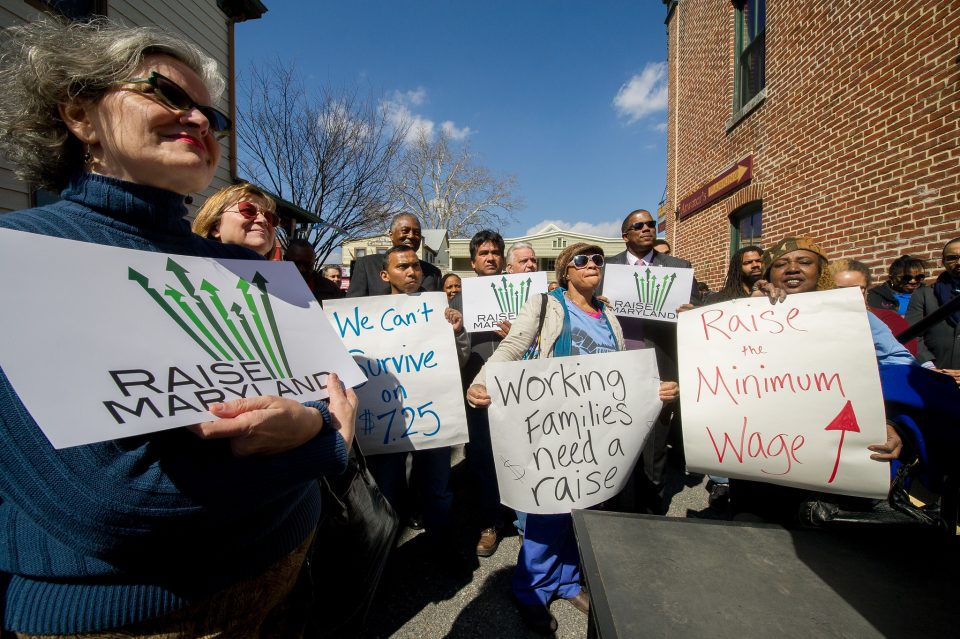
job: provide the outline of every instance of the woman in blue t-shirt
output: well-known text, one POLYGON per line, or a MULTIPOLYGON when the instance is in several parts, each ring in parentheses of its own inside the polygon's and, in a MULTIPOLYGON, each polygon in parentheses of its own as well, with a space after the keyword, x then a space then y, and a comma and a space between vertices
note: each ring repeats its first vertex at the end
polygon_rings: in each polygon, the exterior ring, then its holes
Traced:
MULTIPOLYGON (((594 295, 601 282, 604 259, 602 247, 579 242, 566 248, 556 260, 556 273, 559 287, 547 295, 545 307, 539 296, 528 301, 513 324, 511 330, 488 362, 521 360, 533 347, 533 358, 557 357, 601 353, 625 350, 622 330, 612 310, 594 295), (545 313, 539 334, 541 307, 545 313)), ((589 597, 580 584, 579 554, 569 514, 543 515, 529 514, 513 580, 513 597, 526 624, 537 632, 550 633, 556 630, 557 622, 547 607, 553 599, 563 598, 586 614, 589 609, 589 597)), ((480 370, 467 392, 467 400, 474 406, 488 406, 491 401, 485 385, 485 369, 480 370)), ((677 382, 661 382, 659 397, 664 402, 676 401, 678 394, 677 382)))

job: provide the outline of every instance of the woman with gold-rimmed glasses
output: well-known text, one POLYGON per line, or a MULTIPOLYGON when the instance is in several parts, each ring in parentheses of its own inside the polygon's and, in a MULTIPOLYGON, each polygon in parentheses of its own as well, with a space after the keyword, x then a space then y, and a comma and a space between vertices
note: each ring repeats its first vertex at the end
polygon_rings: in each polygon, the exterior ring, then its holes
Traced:
POLYGON ((242 245, 265 257, 269 257, 276 245, 276 227, 279 223, 274 199, 258 188, 248 183, 243 182, 220 190, 206 201, 199 211, 192 225, 193 232, 205 238, 215 239, 224 243, 242 245))

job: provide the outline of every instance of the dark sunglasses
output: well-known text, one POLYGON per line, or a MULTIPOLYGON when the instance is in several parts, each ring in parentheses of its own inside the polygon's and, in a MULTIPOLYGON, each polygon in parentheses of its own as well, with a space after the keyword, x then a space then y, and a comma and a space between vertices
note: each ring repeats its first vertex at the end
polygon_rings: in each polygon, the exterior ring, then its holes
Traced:
POLYGON ((652 229, 656 229, 657 222, 652 220, 648 221, 639 221, 632 224, 627 227, 627 231, 634 230, 639 230, 644 227, 652 229))
POLYGON ((918 274, 916 275, 905 275, 901 276, 901 280, 906 283, 909 282, 916 282, 921 283, 926 279, 927 275, 925 274, 918 274))
POLYGON ((237 204, 237 211, 244 217, 249 220, 255 220, 259 214, 263 215, 268 224, 275 228, 279 222, 279 218, 276 214, 264 209, 249 201, 242 201, 237 204))
POLYGON ((116 84, 146 84, 152 89, 140 91, 145 94, 154 96, 159 102, 173 109, 180 111, 188 111, 195 108, 207 118, 211 129, 218 138, 227 134, 232 128, 231 120, 224 113, 213 107, 196 103, 187 93, 184 89, 168 78, 153 70, 149 77, 121 81, 116 84))
POLYGON ((571 260, 571 264, 578 269, 582 269, 586 267, 591 260, 597 267, 602 267, 604 264, 604 257, 599 254, 586 255, 582 254, 577 254, 571 260))
POLYGON ((950 263, 956 262, 960 259, 960 255, 950 254, 943 256, 942 260, 945 264, 950 263))

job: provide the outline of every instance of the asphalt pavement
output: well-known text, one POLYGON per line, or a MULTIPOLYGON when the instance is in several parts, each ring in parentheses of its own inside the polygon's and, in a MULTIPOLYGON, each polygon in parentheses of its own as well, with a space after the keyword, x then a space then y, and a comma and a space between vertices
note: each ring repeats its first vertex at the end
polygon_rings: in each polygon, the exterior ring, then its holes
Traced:
MULTIPOLYGON (((371 610, 364 636, 371 639, 391 637, 412 638, 470 638, 539 637, 527 629, 511 601, 511 580, 520 546, 520 539, 512 529, 507 532, 495 554, 487 559, 475 556, 476 539, 470 516, 471 505, 466 468, 461 451, 455 451, 452 481, 455 498, 456 552, 452 560, 447 556, 438 562, 436 549, 430 547, 425 534, 407 528, 403 529, 396 549, 387 567, 371 610)), ((707 504, 706 478, 701 475, 686 475, 678 463, 668 465, 667 491, 671 496, 668 517, 716 517, 707 504)), ((587 617, 566 601, 560 600, 551 604, 551 611, 558 620, 559 628, 555 636, 560 639, 584 638, 587 634, 587 617)))

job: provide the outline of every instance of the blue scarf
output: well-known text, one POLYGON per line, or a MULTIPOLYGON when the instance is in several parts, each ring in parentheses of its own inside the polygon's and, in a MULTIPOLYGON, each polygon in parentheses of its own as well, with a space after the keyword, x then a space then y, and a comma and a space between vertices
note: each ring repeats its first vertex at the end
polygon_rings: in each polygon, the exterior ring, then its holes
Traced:
MULTIPOLYGON (((554 357, 570 356, 572 353, 572 336, 570 315, 564 296, 566 289, 560 287, 549 293, 549 294, 559 301, 564 314, 563 326, 561 332, 553 346, 553 353, 554 357)), ((594 294, 591 299, 591 304, 600 310, 610 332, 614 335, 609 319, 604 312, 604 306, 594 294)))

